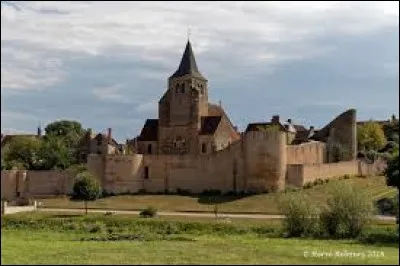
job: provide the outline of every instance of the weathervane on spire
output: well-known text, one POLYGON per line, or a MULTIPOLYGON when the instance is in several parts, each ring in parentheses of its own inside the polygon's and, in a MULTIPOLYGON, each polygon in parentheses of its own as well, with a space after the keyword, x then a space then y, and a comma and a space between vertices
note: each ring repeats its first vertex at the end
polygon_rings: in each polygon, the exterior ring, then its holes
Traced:
POLYGON ((188 38, 188 42, 190 40, 191 30, 192 29, 188 28, 187 36, 188 38))

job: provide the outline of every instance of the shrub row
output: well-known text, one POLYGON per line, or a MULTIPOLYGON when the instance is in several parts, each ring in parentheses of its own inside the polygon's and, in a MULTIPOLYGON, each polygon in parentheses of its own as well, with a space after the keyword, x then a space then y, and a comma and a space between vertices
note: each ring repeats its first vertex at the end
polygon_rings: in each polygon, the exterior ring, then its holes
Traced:
POLYGON ((278 236, 280 233, 280 228, 274 226, 252 225, 224 223, 206 222, 169 221, 154 219, 141 219, 123 216, 98 215, 78 216, 74 217, 42 216, 11 216, 2 216, 2 229, 46 230, 59 231, 73 231, 83 233, 121 233, 144 234, 145 232, 164 235, 179 234, 207 234, 230 235, 254 234, 266 236, 278 236))
POLYGON ((362 231, 368 223, 373 213, 372 202, 366 195, 356 190, 348 184, 335 182, 328 190, 329 196, 323 208, 317 208, 313 201, 308 197, 303 194, 297 195, 288 195, 280 199, 279 206, 280 210, 285 216, 283 224, 286 235, 290 237, 313 236, 335 237, 344 238, 352 238, 360 235, 362 231))

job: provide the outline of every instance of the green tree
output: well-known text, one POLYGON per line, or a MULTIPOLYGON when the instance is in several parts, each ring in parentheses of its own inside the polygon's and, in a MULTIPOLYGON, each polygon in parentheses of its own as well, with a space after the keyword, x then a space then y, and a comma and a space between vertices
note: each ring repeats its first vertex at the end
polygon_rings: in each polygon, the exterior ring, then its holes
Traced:
POLYGON ((69 151, 71 157, 76 163, 77 157, 77 150, 79 142, 85 134, 85 130, 82 127, 81 123, 76 121, 64 120, 56 121, 51 123, 46 126, 45 130, 46 134, 45 138, 49 138, 53 137, 61 139, 65 144, 69 151))
POLYGON ((37 170, 40 166, 40 159, 39 157, 41 145, 41 140, 36 138, 29 137, 23 136, 19 136, 10 140, 10 142, 4 150, 2 157, 4 156, 4 166, 6 169, 10 169, 14 167, 21 167, 28 170, 37 170))
POLYGON ((397 119, 393 119, 392 117, 392 120, 388 123, 383 126, 384 133, 387 139, 393 141, 399 141, 399 120, 397 119))
POLYGON ((376 150, 376 151, 382 148, 383 148, 386 143, 386 139, 385 134, 382 128, 382 126, 377 123, 372 121, 368 121, 363 125, 359 125, 357 129, 357 134, 358 146, 359 150, 364 151, 376 150))
POLYGON ((60 138, 49 136, 42 143, 39 153, 40 162, 43 169, 67 169, 71 164, 73 160, 68 148, 64 142, 60 138))
POLYGON ((399 188, 399 154, 397 151, 397 154, 396 154, 388 161, 386 170, 385 171, 386 181, 388 186, 392 186, 397 188, 398 190, 399 188))
POLYGON ((79 201, 83 201, 84 203, 85 210, 85 214, 87 214, 87 207, 88 201, 94 201, 100 197, 101 193, 101 187, 99 182, 98 181, 91 173, 87 172, 82 172, 77 175, 73 188, 73 192, 72 195, 71 200, 79 201))

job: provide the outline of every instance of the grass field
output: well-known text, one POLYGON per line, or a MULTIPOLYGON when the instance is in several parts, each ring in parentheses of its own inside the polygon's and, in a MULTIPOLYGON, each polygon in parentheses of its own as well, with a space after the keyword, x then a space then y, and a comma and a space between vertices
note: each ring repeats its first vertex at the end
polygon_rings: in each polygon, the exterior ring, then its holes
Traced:
MULTIPOLYGON (((197 221, 190 221, 185 218, 174 217, 143 219, 126 215, 105 216, 98 214, 83 216, 73 214, 41 213, 30 213, 7 216, 2 218, 1 257, 1 264, 185 264, 333 264, 398 264, 398 244, 388 243, 365 244, 358 240, 338 240, 286 239, 278 236, 281 221, 233 221, 229 224, 210 219, 204 219, 197 221), (108 235, 107 230, 111 230, 116 234, 127 234, 138 233, 146 235, 168 235, 181 237, 164 240, 130 241, 126 240, 110 241, 90 241, 88 237, 108 235)), ((376 222, 370 227, 376 230, 394 230, 394 223, 376 222)))
MULTIPOLYGON (((206 196, 189 196, 167 195, 121 195, 117 196, 103 198, 89 204, 89 208, 128 210, 141 210, 149 206, 154 206, 159 211, 188 211, 211 212, 215 209, 211 202, 211 198, 206 196)), ((271 214, 278 214, 279 212, 276 202, 276 198, 283 193, 271 193, 259 195, 242 197, 234 196, 219 196, 216 200, 220 203, 219 208, 220 212, 262 213, 271 214)), ((372 177, 364 178, 354 177, 350 179, 337 181, 349 183, 367 193, 373 199, 378 199, 383 197, 394 196, 396 193, 396 189, 389 188, 385 182, 385 178, 381 176, 379 177, 372 177)), ((327 189, 331 182, 299 191, 287 192, 288 193, 303 193, 309 195, 317 202, 324 202, 327 196, 327 189)), ((44 203, 44 207, 53 208, 82 208, 82 203, 78 202, 71 202, 67 197, 62 198, 48 199, 39 199, 44 203)))

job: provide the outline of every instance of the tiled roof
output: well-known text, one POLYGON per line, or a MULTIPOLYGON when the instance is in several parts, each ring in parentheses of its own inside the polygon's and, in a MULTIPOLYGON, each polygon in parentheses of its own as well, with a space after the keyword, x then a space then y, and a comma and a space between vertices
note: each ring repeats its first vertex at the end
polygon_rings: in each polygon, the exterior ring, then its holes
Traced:
POLYGON ((238 139, 240 138, 240 134, 235 130, 233 125, 229 118, 226 114, 222 107, 215 104, 210 104, 209 102, 208 107, 208 116, 220 116, 225 118, 228 122, 232 128, 233 130, 230 137, 233 139, 238 139))
POLYGON ((302 125, 293 125, 297 132, 298 131, 307 131, 309 130, 302 125))
POLYGON ((147 119, 139 136, 137 139, 139 141, 157 141, 158 137, 158 119, 147 119))
POLYGON ((222 118, 221 116, 205 116, 201 117, 201 124, 200 135, 210 135, 214 134, 222 118))

